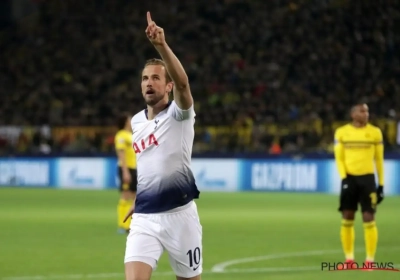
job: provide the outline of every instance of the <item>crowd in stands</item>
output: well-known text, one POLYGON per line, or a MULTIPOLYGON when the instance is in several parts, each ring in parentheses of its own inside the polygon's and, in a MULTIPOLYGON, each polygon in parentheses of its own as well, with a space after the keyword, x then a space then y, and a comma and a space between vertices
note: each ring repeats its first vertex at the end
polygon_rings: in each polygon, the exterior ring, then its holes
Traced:
POLYGON ((190 1, 181 0, 115 1, 94 0, 39 1, 39 12, 0 32, 0 126, 29 127, 41 128, 28 133, 23 130, 14 141, 0 138, 0 149, 6 150, 50 152, 112 151, 113 128, 118 113, 125 111, 135 114, 145 107, 140 90, 140 74, 145 60, 158 55, 145 37, 146 11, 150 10, 155 21, 165 29, 167 41, 181 60, 188 73, 196 107, 196 127, 195 152, 249 152, 277 154, 287 152, 331 151, 334 127, 348 120, 350 107, 356 100, 366 100, 370 108, 372 121, 383 129, 387 147, 395 147, 400 104, 400 35, 399 29, 400 6, 398 1, 302 0, 276 0, 260 1, 226 0, 190 1), (99 129, 79 129, 75 127, 95 127, 99 129), (62 130, 62 125, 74 128, 62 130))

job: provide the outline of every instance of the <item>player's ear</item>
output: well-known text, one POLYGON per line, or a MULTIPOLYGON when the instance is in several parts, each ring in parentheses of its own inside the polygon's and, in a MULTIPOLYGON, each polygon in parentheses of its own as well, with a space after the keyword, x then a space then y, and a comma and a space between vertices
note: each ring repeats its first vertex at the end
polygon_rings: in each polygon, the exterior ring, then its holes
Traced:
POLYGON ((168 82, 170 83, 167 83, 166 91, 169 93, 171 93, 173 89, 173 84, 174 86, 173 82, 168 82))

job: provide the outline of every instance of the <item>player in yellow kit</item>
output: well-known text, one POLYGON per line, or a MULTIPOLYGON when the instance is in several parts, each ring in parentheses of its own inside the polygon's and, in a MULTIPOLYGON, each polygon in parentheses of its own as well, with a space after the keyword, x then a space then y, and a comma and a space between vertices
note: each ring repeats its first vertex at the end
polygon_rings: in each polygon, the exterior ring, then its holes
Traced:
POLYGON ((131 117, 126 114, 122 114, 118 119, 117 125, 119 130, 115 136, 115 148, 118 158, 118 174, 120 181, 120 188, 121 196, 118 205, 118 231, 121 233, 129 232, 131 218, 124 223, 125 215, 129 212, 135 201, 136 195, 137 180, 136 157, 132 144, 132 132, 130 122, 131 117))
POLYGON ((354 241, 355 237, 354 228, 354 217, 360 203, 364 228, 364 235, 366 251, 366 259, 365 264, 367 265, 374 261, 378 239, 378 233, 374 215, 378 204, 383 200, 384 170, 384 150, 382 133, 379 128, 368 123, 369 119, 369 110, 367 104, 361 103, 352 107, 351 111, 352 123, 343 126, 338 128, 335 133, 335 146, 334 151, 336 163, 341 179, 342 179, 339 210, 342 214, 341 233, 340 231, 342 246, 345 254, 346 264, 343 268, 350 267, 352 262, 354 262, 354 241), (375 167, 378 175, 378 188, 376 187, 375 174, 375 167))

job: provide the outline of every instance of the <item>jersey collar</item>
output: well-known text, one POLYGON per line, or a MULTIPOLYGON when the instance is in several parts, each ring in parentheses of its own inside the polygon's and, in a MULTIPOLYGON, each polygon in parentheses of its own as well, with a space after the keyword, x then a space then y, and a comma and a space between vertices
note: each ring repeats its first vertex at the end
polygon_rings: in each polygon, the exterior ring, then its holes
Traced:
MULTIPOLYGON (((167 105, 165 107, 161 112, 165 110, 166 109, 171 105, 172 101, 169 101, 167 105)), ((146 107, 145 111, 145 115, 147 120, 148 120, 148 110, 146 107)))

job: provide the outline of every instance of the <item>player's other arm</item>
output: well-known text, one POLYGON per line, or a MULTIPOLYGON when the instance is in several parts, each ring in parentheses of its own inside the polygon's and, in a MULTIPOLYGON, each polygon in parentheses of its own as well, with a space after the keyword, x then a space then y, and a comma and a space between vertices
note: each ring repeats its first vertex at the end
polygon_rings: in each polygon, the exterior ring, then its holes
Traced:
POLYGON ((116 151, 118 159, 119 160, 123 178, 122 178, 124 183, 129 184, 131 180, 130 175, 129 169, 127 165, 126 159, 125 144, 125 139, 122 137, 118 137, 116 140, 116 151))
POLYGON ((384 151, 383 136, 381 131, 378 127, 377 132, 377 140, 375 146, 375 163, 378 176, 378 184, 383 187, 384 183, 384 151))
POLYGON ((334 140, 334 154, 337 168, 340 176, 342 180, 346 178, 347 174, 344 159, 344 148, 343 143, 341 137, 341 130, 340 128, 335 131, 334 140))
POLYGON ((117 153, 118 159, 121 165, 122 170, 124 171, 128 171, 128 168, 126 162, 126 156, 125 151, 124 149, 120 149, 116 151, 118 152, 117 153))
POLYGON ((146 33, 149 39, 152 43, 165 63, 167 72, 168 72, 174 84, 174 88, 173 92, 174 96, 174 100, 178 107, 182 110, 186 110, 190 109, 193 104, 193 100, 190 89, 189 84, 189 80, 187 75, 181 63, 168 45, 165 40, 164 33, 163 29, 157 26, 154 21, 152 21, 150 13, 148 11, 147 16, 148 26, 146 30, 146 33))

